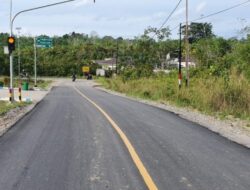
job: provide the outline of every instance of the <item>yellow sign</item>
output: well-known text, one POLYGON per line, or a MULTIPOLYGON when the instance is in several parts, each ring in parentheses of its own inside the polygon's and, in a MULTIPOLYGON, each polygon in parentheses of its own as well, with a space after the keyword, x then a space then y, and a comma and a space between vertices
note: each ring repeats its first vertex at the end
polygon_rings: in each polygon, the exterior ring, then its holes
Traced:
POLYGON ((91 68, 87 66, 83 66, 82 68, 82 72, 85 73, 89 73, 90 69, 91 68))

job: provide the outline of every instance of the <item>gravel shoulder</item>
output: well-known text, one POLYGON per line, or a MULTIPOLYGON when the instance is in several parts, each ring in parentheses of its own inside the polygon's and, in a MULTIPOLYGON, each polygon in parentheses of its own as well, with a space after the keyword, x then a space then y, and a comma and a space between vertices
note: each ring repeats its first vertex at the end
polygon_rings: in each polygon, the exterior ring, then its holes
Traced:
POLYGON ((250 130, 249 125, 249 121, 246 121, 238 119, 233 118, 222 120, 212 116, 206 115, 195 110, 188 108, 182 108, 178 107, 168 104, 147 100, 131 97, 121 93, 112 91, 113 90, 106 89, 97 83, 93 81, 92 81, 88 84, 98 89, 104 91, 108 93, 126 98, 130 99, 131 100, 140 102, 148 105, 153 106, 172 112, 176 114, 180 117, 196 123, 201 125, 218 134, 232 141, 242 145, 246 147, 250 148, 250 130))

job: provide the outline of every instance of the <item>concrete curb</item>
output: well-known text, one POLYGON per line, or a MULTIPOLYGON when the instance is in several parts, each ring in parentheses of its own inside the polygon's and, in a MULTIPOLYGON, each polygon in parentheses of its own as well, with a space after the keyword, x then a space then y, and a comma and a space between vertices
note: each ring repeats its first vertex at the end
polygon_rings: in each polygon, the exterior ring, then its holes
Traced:
POLYGON ((216 118, 215 117, 206 115, 187 108, 182 108, 176 107, 172 105, 168 105, 157 102, 152 102, 154 101, 140 99, 138 98, 130 97, 122 93, 117 92, 103 88, 101 85, 97 84, 93 84, 93 87, 102 91, 131 100, 135 101, 158 108, 171 112, 175 114, 184 119, 188 120, 208 129, 221 136, 227 138, 227 139, 236 143, 244 146, 248 148, 250 148, 250 131, 241 127, 234 127, 231 121, 223 121, 216 118))
POLYGON ((23 108, 17 108, 13 110, 10 110, 7 114, 11 112, 16 112, 17 112, 17 115, 12 116, 15 118, 9 119, 10 118, 5 119, 6 116, 3 116, 3 120, 6 120, 6 123, 3 124, 3 126, 0 126, 0 137, 1 137, 5 134, 18 122, 32 111, 50 92, 53 88, 55 86, 50 86, 48 90, 41 99, 36 102, 35 102, 28 106, 23 108))

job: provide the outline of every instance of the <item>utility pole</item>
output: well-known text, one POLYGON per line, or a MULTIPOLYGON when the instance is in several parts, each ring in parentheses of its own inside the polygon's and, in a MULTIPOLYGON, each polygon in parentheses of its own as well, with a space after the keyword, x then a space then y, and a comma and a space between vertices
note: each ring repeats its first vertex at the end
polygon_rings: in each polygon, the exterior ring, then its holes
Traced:
POLYGON ((180 35, 179 44, 179 68, 178 79, 179 89, 181 88, 182 82, 182 74, 181 69, 182 65, 181 67, 182 57, 182 25, 180 22, 179 37, 180 35))
POLYGON ((189 28, 188 23, 188 0, 186 0, 186 25, 185 29, 186 27, 185 31, 186 29, 185 34, 186 32, 185 36, 186 50, 186 57, 185 55, 186 63, 186 87, 190 86, 189 85, 189 42, 188 38, 189 32, 188 33, 189 28))
POLYGON ((119 49, 118 44, 118 40, 117 38, 116 51, 116 74, 117 76, 118 67, 117 69, 118 57, 118 51, 119 49))
POLYGON ((34 79, 35 85, 33 86, 37 87, 37 56, 36 41, 36 37, 34 37, 34 79))

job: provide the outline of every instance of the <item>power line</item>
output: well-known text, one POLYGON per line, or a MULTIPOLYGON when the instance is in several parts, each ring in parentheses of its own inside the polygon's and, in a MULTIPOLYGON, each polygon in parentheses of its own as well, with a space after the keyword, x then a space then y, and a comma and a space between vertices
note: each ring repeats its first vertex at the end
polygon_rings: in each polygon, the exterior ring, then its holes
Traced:
MULTIPOLYGON (((179 0, 179 1, 175 7, 172 11, 164 21, 159 29, 159 30, 163 28, 163 27, 169 20, 177 9, 182 1, 183 0, 179 0)), ((154 34, 152 38, 154 38, 156 34, 154 34)))
POLYGON ((206 16, 202 16, 198 18, 191 21, 192 22, 193 22, 204 19, 210 17, 214 16, 218 14, 220 14, 224 12, 228 11, 241 6, 250 2, 250 0, 243 2, 230 7, 219 11, 217 12, 212 13, 206 16))
MULTIPOLYGON (((250 0, 243 2, 232 6, 222 10, 215 12, 205 16, 200 17, 190 21, 190 22, 194 22, 199 20, 203 20, 203 19, 211 17, 225 12, 231 10, 235 8, 237 8, 245 4, 250 3, 250 0)), ((179 27, 179 23, 178 25, 174 27, 171 29, 169 30, 172 31, 178 28, 179 27)), ((184 23, 183 21, 182 24, 184 23)))
POLYGON ((165 20, 159 29, 162 29, 164 25, 168 22, 171 17, 177 9, 182 1, 183 0, 180 0, 177 4, 176 6, 165 20))

